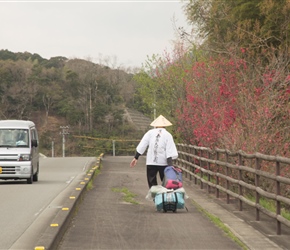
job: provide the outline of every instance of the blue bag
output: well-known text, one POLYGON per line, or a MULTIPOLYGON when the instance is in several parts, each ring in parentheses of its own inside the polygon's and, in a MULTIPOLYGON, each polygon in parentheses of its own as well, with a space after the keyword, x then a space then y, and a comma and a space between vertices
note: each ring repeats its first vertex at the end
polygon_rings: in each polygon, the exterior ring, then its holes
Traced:
POLYGON ((184 193, 178 192, 162 192, 164 193, 160 193, 156 194, 155 199, 155 205, 158 211, 162 211, 163 210, 164 212, 171 211, 176 212, 177 209, 183 209, 184 207, 184 193))
POLYGON ((171 166, 169 166, 164 169, 164 177, 162 185, 163 186, 168 189, 177 189, 182 187, 183 186, 182 181, 182 170, 178 168, 171 166))

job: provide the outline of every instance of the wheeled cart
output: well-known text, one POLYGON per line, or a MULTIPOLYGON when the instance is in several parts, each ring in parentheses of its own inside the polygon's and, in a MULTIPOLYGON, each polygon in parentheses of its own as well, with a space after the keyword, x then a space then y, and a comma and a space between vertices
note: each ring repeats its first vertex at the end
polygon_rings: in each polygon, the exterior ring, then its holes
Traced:
POLYGON ((183 209, 184 207, 184 193, 180 192, 173 191, 169 191, 167 192, 157 193, 154 200, 157 211, 161 211, 165 212, 169 211, 176 212, 178 208, 179 209, 183 209))

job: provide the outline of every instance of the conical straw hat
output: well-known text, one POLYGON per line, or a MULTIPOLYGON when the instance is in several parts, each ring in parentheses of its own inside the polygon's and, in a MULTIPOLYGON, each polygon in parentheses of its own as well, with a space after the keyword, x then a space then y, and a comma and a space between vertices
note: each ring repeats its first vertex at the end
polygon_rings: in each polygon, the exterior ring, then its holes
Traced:
POLYGON ((170 126, 173 124, 167 120, 164 116, 161 115, 153 121, 150 125, 150 126, 157 127, 163 127, 170 126))

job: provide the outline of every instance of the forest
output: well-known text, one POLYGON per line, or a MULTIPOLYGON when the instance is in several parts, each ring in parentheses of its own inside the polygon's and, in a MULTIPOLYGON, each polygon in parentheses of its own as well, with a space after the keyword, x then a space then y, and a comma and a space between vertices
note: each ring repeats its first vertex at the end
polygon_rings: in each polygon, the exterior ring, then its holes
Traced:
MULTIPOLYGON (((60 126, 69 126, 70 138, 74 135, 82 135, 106 138, 119 137, 126 137, 127 134, 134 133, 134 128, 128 124, 124 124, 123 115, 125 106, 132 106, 132 102, 135 85, 132 74, 127 73, 120 69, 112 69, 107 66, 96 64, 90 61, 79 59, 69 59, 62 57, 53 57, 48 60, 43 58, 37 54, 32 54, 28 52, 22 53, 13 53, 7 50, 0 50, 0 77, 1 119, 26 119, 34 121, 39 128, 40 139, 43 152, 50 150, 52 140, 58 142, 54 145, 61 145, 60 126)), ((72 142, 73 149, 69 150, 71 154, 80 154, 85 152, 76 149, 72 142)))
POLYGON ((69 125, 68 150, 69 155, 90 155, 96 153, 95 146, 102 150, 107 150, 110 142, 100 138, 134 140, 139 139, 143 135, 123 119, 123 114, 126 107, 134 109, 153 119, 154 111, 167 117, 175 125, 170 128, 176 141, 213 148, 217 147, 232 150, 242 150, 249 153, 255 152, 290 157, 290 74, 289 70, 290 48, 290 0, 237 0, 233 1, 223 0, 191 0, 184 2, 184 11, 191 29, 187 30, 183 27, 176 27, 176 38, 173 51, 166 51, 162 54, 149 56, 143 67, 134 73, 130 73, 123 69, 95 63, 89 60, 77 59, 69 59, 61 56, 45 59, 39 55, 28 52, 14 53, 7 50, 0 50, 0 81, 1 119, 32 119, 40 128, 41 145, 43 152, 49 152, 53 140, 58 141, 59 151, 61 146, 60 126, 69 125), (99 138, 93 141, 80 139, 76 136, 84 137, 99 138))

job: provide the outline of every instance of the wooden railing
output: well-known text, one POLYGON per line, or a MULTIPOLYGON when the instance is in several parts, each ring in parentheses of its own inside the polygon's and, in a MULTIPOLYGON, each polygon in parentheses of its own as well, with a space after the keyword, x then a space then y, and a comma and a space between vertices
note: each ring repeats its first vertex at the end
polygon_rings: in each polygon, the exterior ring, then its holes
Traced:
POLYGON ((231 197, 238 199, 239 205, 239 210, 243 211, 243 203, 255 208, 256 214, 256 220, 259 221, 261 212, 276 220, 277 226, 277 234, 281 235, 281 223, 290 228, 290 221, 281 215, 283 208, 289 211, 290 205, 290 159, 285 157, 266 155, 260 153, 248 154, 242 151, 232 152, 228 150, 220 149, 212 150, 208 148, 191 145, 181 144, 177 144, 179 156, 177 160, 173 163, 182 169, 184 177, 189 178, 203 190, 205 183, 209 192, 214 190, 218 199, 221 191, 225 194, 228 205, 231 197), (264 200, 274 203, 276 212, 270 211, 259 203, 264 200))

